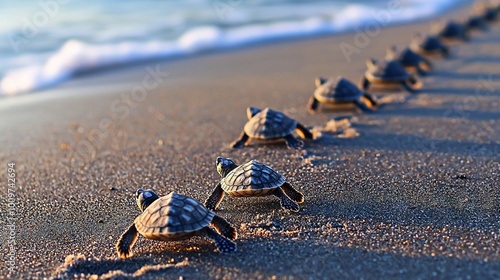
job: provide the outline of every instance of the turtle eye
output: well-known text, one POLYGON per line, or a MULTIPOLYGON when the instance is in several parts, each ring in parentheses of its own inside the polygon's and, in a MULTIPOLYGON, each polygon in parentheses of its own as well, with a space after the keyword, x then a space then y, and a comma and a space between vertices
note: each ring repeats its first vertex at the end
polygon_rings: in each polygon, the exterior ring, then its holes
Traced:
POLYGON ((219 157, 217 157, 216 161, 216 165, 220 164, 218 163, 223 163, 224 159, 225 158, 219 157))
POLYGON ((136 197, 137 199, 140 195, 140 194, 144 193, 144 190, 142 189, 138 189, 136 192, 136 197))

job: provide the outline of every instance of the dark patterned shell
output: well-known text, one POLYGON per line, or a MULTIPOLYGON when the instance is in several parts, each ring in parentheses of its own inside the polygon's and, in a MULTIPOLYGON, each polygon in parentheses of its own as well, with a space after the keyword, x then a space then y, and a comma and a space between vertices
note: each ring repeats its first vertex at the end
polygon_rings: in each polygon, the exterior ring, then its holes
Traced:
POLYGON ((419 64, 422 60, 423 59, 421 55, 412 51, 411 49, 407 48, 406 48, 396 56, 397 61, 399 61, 403 66, 407 67, 418 66, 419 64))
POLYGON ((417 50, 430 51, 439 51, 443 46, 441 42, 437 36, 429 36, 419 43, 415 44, 413 44, 413 49, 417 50))
POLYGON ((498 15, 500 12, 500 6, 496 7, 492 6, 493 7, 484 7, 482 13, 483 16, 485 20, 490 21, 495 21, 498 19, 498 15))
POLYGON ((237 197, 260 196, 268 195, 278 187, 282 186, 285 182, 285 178, 269 167, 254 160, 252 160, 234 169, 221 180, 221 186, 226 193, 237 197))
POLYGON ((348 80, 340 77, 336 79, 331 79, 326 82, 317 88, 314 93, 314 97, 320 102, 325 103, 341 101, 354 101, 358 99, 363 95, 363 91, 359 90, 357 86, 352 83, 348 80))
POLYGON ((403 81, 408 78, 409 75, 404 68, 402 64, 395 60, 388 60, 390 61, 385 61, 377 63, 376 68, 368 69, 367 74, 368 77, 376 80, 387 81, 389 82, 394 81, 394 82, 399 81, 403 81))
POLYGON ((174 193, 168 195, 160 198, 153 202, 150 206, 146 208, 144 212, 135 219, 135 224, 138 231, 145 237, 150 239, 167 241, 178 240, 190 237, 197 231, 209 225, 216 213, 207 209, 199 202, 192 198, 182 195, 174 193))
POLYGON ((461 24, 457 22, 453 21, 449 21, 439 32, 440 37, 448 38, 463 37, 466 32, 466 31, 465 27, 461 24))
POLYGON ((467 20, 466 25, 467 27, 471 29, 487 29, 486 24, 486 23, 482 17, 478 16, 472 16, 467 20))
POLYGON ((244 128, 244 132, 252 138, 265 139, 279 138, 290 134, 296 129, 297 123, 296 121, 288 117, 282 113, 268 108, 266 108, 260 112, 253 117, 245 124, 244 128))

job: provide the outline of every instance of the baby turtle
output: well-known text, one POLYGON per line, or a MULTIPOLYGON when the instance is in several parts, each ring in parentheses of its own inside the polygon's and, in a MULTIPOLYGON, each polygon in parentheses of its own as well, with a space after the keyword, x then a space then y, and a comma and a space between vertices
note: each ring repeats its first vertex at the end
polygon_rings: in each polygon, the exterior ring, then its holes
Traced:
POLYGON ((430 71, 432 67, 432 63, 428 59, 417 53, 408 48, 403 49, 402 51, 398 51, 396 47, 392 46, 393 47, 387 49, 386 60, 396 60, 402 64, 408 72, 414 73, 416 71, 421 75, 425 75, 430 71))
POLYGON ((399 62, 395 60, 387 60, 380 63, 373 59, 366 61, 367 69, 360 83, 360 88, 364 90, 368 90, 371 84, 378 84, 386 86, 398 85, 399 84, 403 86, 408 92, 414 93, 422 87, 422 82, 413 74, 409 74, 399 62))
POLYGON ((159 198, 155 191, 139 189, 136 193, 136 200, 139 207, 142 212, 135 220, 133 224, 122 234, 116 245, 118 255, 122 258, 126 258, 132 255, 131 250, 137 239, 139 233, 148 239, 164 241, 174 241, 187 239, 193 236, 203 236, 207 237, 213 241, 220 252, 227 253, 236 251, 236 243, 232 242, 237 238, 237 233, 235 228, 223 218, 217 215, 212 211, 207 209, 199 202, 192 198, 172 192, 169 195, 159 198), (215 230, 209 227, 210 224, 215 230))
POLYGON ((248 162, 239 166, 229 158, 217 157, 216 162, 217 171, 223 179, 217 184, 209 198, 205 201, 205 205, 208 209, 215 210, 221 201, 225 193, 235 197, 252 197, 273 195, 279 198, 281 203, 282 208, 295 212, 299 211, 299 207, 298 203, 304 202, 304 196, 292 187, 292 185, 285 181, 285 178, 270 167, 254 160, 248 162))
POLYGON ((465 23, 466 28, 470 30, 476 30, 487 31, 490 29, 489 28, 484 18, 480 16, 472 16, 468 18, 465 23))
POLYGON ((454 40, 469 41, 470 39, 469 32, 465 25, 455 21, 451 20, 444 25, 440 23, 433 25, 433 30, 437 33, 439 38, 446 40, 454 40))
POLYGON ((418 33, 413 36, 410 44, 410 48, 414 51, 422 55, 434 55, 438 54, 444 57, 448 57, 450 52, 448 46, 444 45, 440 40, 438 36, 427 36, 426 38, 422 38, 421 34, 418 33))
POLYGON ((478 15, 484 18, 484 20, 488 21, 489 22, 493 22, 497 20, 498 19, 498 15, 500 12, 500 4, 493 4, 489 5, 484 3, 477 3, 475 6, 475 10, 478 15))
POLYGON ((290 118, 284 114, 280 112, 267 108, 263 110, 257 108, 249 107, 247 110, 247 116, 249 121, 245 124, 244 129, 240 136, 231 145, 232 148, 239 148, 245 146, 249 142, 251 138, 266 140, 268 140, 284 138, 289 148, 297 149, 303 146, 303 142, 295 138, 292 134, 295 130, 302 139, 313 139, 313 134, 304 126, 295 120, 290 118))
POLYGON ((319 103, 332 104, 339 104, 354 103, 359 108, 364 111, 371 111, 375 109, 378 104, 374 96, 357 88, 355 84, 352 83, 348 80, 339 76, 337 79, 331 79, 327 80, 322 77, 315 79, 316 89, 308 104, 308 108, 309 112, 313 113, 317 111, 319 103))

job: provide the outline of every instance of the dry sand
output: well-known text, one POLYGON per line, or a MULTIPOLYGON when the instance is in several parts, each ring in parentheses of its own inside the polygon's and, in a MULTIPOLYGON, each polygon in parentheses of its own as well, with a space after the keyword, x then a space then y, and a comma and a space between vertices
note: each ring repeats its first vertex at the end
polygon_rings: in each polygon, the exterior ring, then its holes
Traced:
MULTIPOLYGON (((348 116, 352 126, 360 135, 354 138, 342 138, 325 126, 329 120, 347 114, 324 111, 310 116, 305 106, 314 89, 314 77, 342 75, 357 82, 364 70, 364 61, 369 57, 382 58, 389 44, 406 45, 412 32, 429 30, 429 22, 386 28, 348 62, 339 50, 341 42, 353 43, 353 34, 284 42, 166 62, 152 62, 114 72, 103 72, 71 81, 50 92, 1 100, 0 178, 7 182, 7 163, 15 162, 18 181, 15 188, 16 208, 8 208, 6 183, 2 188, 2 252, 8 253, 7 210, 13 210, 16 218, 15 274, 7 275, 8 264, 0 261, 1 278, 76 277, 137 277, 165 279, 267 279, 274 277, 292 279, 453 279, 500 279, 500 273, 500 65, 500 24, 496 24, 489 33, 476 33, 471 42, 453 46, 454 57, 447 60, 435 59, 436 72, 424 79, 425 89, 419 95, 392 92, 384 109, 372 114, 348 116), (139 213, 132 193, 139 187, 151 188, 163 195, 175 191, 204 201, 219 178, 214 166, 216 156, 228 156, 239 162, 256 159, 281 172, 307 198, 299 213, 293 214, 280 209, 275 198, 239 199, 225 197, 218 212, 239 228, 238 252, 226 255, 218 254, 212 242, 202 238, 166 243, 139 239, 131 259, 118 261, 114 245, 121 234, 139 213), (237 150, 230 150, 227 145, 238 136, 246 120, 245 107, 250 106, 275 108, 322 132, 320 139, 306 142, 304 151, 289 151, 284 144, 257 145, 237 150), (131 92, 156 65, 169 74, 159 86, 133 101, 131 92)), ((469 7, 446 15, 457 18, 468 13, 469 7)))

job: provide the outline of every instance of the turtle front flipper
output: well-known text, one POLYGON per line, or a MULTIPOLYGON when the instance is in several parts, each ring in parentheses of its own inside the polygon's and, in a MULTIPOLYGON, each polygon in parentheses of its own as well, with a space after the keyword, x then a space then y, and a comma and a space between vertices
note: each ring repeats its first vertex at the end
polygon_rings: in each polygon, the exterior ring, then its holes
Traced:
POLYGON ((311 97, 309 101, 307 106, 308 110, 311 114, 313 114, 317 111, 319 102, 318 101, 314 96, 312 97, 311 97))
POLYGON ((234 252, 238 249, 236 243, 230 240, 219 234, 214 230, 208 227, 207 226, 204 230, 205 236, 212 240, 215 244, 220 253, 227 253, 234 252))
POLYGON ((138 237, 138 232, 134 223, 121 235, 116 245, 117 252, 120 258, 127 258, 131 256, 132 255, 131 250, 136 241, 138 237))
POLYGON ((285 194, 281 188, 277 188, 273 191, 273 195, 279 198, 280 199, 280 203, 282 207, 283 208, 289 210, 293 212, 298 212, 300 208, 298 204, 285 194))
POLYGON ((237 232, 235 228, 228 222, 223 218, 217 215, 215 215, 212 220, 211 224, 217 231, 219 233, 227 238, 231 239, 232 240, 236 240, 237 236, 237 232))
POLYGON ((424 76, 428 74, 428 72, 430 72, 432 68, 432 64, 428 59, 424 58, 422 58, 422 59, 419 63, 417 67, 418 74, 422 76, 424 76))
POLYGON ((363 111, 366 112, 370 112, 375 110, 378 105, 378 102, 377 102, 375 97, 368 93, 364 93, 359 99, 354 101, 355 105, 363 111))
POLYGON ((212 193, 209 197, 205 202, 204 204, 207 209, 214 210, 217 208, 224 196, 224 192, 221 186, 221 183, 218 183, 216 187, 213 189, 212 193))
POLYGON ((422 88, 423 84, 420 80, 419 78, 414 75, 412 75, 409 77, 402 83, 404 87, 407 91, 411 93, 415 93, 420 89, 422 88))
POLYGON ((313 135, 305 126, 300 123, 297 123, 296 130, 300 137, 304 139, 308 139, 311 140, 313 139, 313 135))
POLYGON ((376 97, 373 95, 367 92, 365 92, 362 96, 362 98, 366 100, 369 104, 367 105, 371 108, 376 108, 379 104, 379 103, 376 97))
POLYGON ((293 188, 293 186, 287 182, 285 182, 281 187, 283 191, 289 198, 298 203, 303 203, 304 201, 304 197, 300 192, 293 188))
POLYGON ((288 148, 294 149, 298 149, 302 147, 303 146, 303 142, 297 139, 292 135, 290 134, 291 135, 286 135, 284 138, 286 141, 288 148))
POLYGON ((237 139, 232 143, 230 145, 231 148, 240 148, 245 146, 246 144, 250 139, 248 135, 243 131, 239 137, 238 139, 237 139))
POLYGON ((441 46, 440 50, 442 54, 443 57, 448 58, 450 56, 450 52, 449 47, 442 45, 444 46, 441 46))
POLYGON ((363 90, 368 90, 370 86, 370 81, 365 77, 367 76, 363 76, 359 84, 359 88, 363 90))

